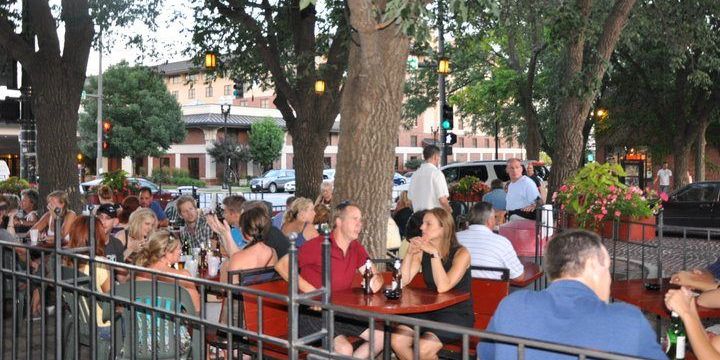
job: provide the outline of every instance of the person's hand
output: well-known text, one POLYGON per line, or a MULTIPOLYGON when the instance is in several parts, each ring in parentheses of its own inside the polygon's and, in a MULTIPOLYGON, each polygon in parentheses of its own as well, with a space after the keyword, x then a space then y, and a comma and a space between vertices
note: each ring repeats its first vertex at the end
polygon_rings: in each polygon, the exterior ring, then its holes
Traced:
POLYGON ((10 219, 13 219, 18 216, 16 215, 19 213, 19 209, 14 209, 10 211, 9 210, 8 215, 10 219))
POLYGON ((521 209, 524 212, 534 212, 536 207, 534 204, 532 205, 531 205, 521 209))
POLYGON ((718 288, 713 275, 707 271, 699 269, 694 269, 690 271, 681 271, 671 276, 670 283, 684 286, 703 291, 714 290, 712 289, 718 288))
POLYGON ((667 292, 665 296, 665 304, 668 309, 677 313, 681 317, 686 316, 694 311, 697 311, 693 294, 687 287, 683 287, 679 289, 672 289, 667 292))
POLYGON ((424 252, 434 256, 438 256, 439 255, 439 251, 433 243, 429 240, 422 238, 417 238, 416 243, 419 248, 424 252))
POLYGON ((215 214, 206 216, 207 223, 213 231, 221 236, 226 236, 227 234, 231 234, 231 229, 229 225, 225 219, 221 224, 217 217, 215 214))
POLYGON ((418 241, 422 238, 418 237, 415 237, 409 240, 409 246, 407 250, 407 255, 414 255, 418 254, 422 252, 421 248, 418 245, 418 241))
POLYGON ((670 283, 673 284, 682 285, 687 285, 690 281, 694 274, 690 271, 681 271, 677 273, 676 273, 671 276, 670 283))

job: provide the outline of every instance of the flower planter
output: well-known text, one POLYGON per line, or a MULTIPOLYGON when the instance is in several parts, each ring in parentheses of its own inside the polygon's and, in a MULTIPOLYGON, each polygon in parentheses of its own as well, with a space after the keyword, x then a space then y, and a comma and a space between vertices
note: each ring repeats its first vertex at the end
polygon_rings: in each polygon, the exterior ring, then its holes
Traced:
MULTIPOLYGON (((634 218, 626 216, 621 216, 618 230, 617 239, 622 241, 641 242, 650 241, 656 237, 656 217, 634 218)), ((602 224, 602 236, 606 238, 612 238, 613 234, 613 221, 607 221, 602 224)))
POLYGON ((457 193, 454 193, 450 194, 450 201, 474 202, 478 202, 482 201, 482 195, 480 194, 469 194, 457 193))

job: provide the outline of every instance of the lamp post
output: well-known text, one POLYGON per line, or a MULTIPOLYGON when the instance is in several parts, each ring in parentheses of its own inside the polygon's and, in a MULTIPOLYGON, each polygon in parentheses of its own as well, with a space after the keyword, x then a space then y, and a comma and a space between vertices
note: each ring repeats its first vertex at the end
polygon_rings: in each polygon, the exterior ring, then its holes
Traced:
POLYGON ((231 184, 228 183, 227 178, 227 172, 229 165, 228 156, 227 149, 228 151, 227 143, 227 139, 228 135, 227 130, 227 121, 229 113, 231 108, 231 104, 221 104, 221 112, 223 116, 224 120, 223 141, 224 156, 223 181, 223 186, 227 186, 228 190, 228 194, 231 194, 231 184))
POLYGON ((495 149, 495 160, 499 160, 499 126, 497 118, 495 119, 494 128, 494 133, 495 139, 494 137, 495 149))
MULTIPOLYGON (((446 96, 445 92, 446 82, 445 76, 450 72, 449 59, 444 56, 444 25, 443 21, 444 15, 443 0, 438 0, 438 52, 440 57, 439 59, 437 73, 438 71, 439 101, 439 123, 441 123, 443 118, 443 113, 446 103, 446 96)), ((444 141, 446 137, 447 131, 443 126, 440 126, 440 139, 442 139, 442 143, 440 157, 440 165, 443 166, 447 164, 447 156, 446 147, 444 141)))

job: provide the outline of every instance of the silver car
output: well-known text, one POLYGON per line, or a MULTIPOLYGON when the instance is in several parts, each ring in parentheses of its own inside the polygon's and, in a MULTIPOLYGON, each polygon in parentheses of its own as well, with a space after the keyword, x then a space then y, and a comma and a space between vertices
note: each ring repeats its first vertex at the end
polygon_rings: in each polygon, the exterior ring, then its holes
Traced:
POLYGON ((285 170, 282 169, 278 170, 270 170, 261 177, 250 180, 250 187, 252 192, 261 192, 266 190, 272 193, 279 191, 283 191, 287 182, 295 180, 295 171, 291 169, 285 170))

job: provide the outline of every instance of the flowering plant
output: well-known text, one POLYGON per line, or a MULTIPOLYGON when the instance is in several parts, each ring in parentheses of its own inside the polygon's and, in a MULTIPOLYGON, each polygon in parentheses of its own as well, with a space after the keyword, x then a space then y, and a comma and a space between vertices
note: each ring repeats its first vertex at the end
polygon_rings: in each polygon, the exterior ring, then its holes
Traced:
POLYGON ((482 197, 486 193, 490 191, 490 187, 483 182, 479 178, 472 176, 465 176, 456 184, 451 187, 450 191, 453 193, 458 193, 471 196, 478 196, 482 197))
POLYGON ((118 170, 107 173, 103 178, 101 184, 106 185, 112 189, 114 193, 119 194, 124 196, 133 195, 137 194, 141 188, 137 182, 128 180, 126 172, 122 170, 118 170))
POLYGON ((579 226, 585 228, 594 227, 603 221, 617 219, 622 216, 640 218, 649 217, 656 213, 661 206, 661 202, 657 201, 655 192, 651 190, 647 193, 634 186, 629 187, 619 181, 619 177, 625 176, 623 169, 618 165, 591 163, 583 168, 556 192, 553 195, 553 202, 560 205, 560 208, 575 216, 579 226))

